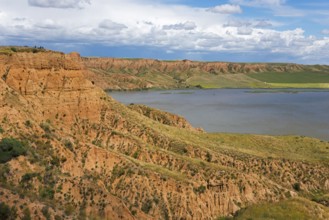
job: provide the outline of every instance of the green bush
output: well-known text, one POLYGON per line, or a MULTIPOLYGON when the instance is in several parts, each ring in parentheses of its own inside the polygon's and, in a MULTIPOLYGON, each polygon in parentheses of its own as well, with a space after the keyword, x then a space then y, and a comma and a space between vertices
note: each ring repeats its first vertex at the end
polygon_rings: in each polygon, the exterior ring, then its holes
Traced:
POLYGON ((150 200, 148 200, 144 203, 143 204, 141 208, 142 211, 147 214, 151 210, 152 206, 152 201, 150 200))
POLYGON ((20 141, 14 138, 3 138, 0 142, 0 163, 5 163, 13 158, 17 157, 21 155, 26 155, 26 146, 20 141))
POLYGON ((69 140, 65 139, 67 140, 64 140, 64 144, 66 148, 67 148, 71 151, 74 152, 73 143, 69 140))
POLYGON ((202 185, 197 188, 193 188, 193 189, 195 193, 199 193, 200 194, 205 192, 206 188, 206 187, 202 185))
POLYGON ((32 122, 30 120, 26 120, 28 121, 24 121, 26 122, 24 123, 26 127, 32 127, 32 122))
POLYGON ((49 211, 49 207, 48 206, 44 206, 41 211, 44 216, 47 220, 50 220, 51 218, 49 211))
POLYGON ((23 211, 23 215, 22 220, 31 220, 31 216, 29 208, 25 208, 23 211))
POLYGON ((40 192, 39 193, 42 198, 49 199, 53 199, 54 197, 55 192, 54 189, 53 189, 49 187, 47 187, 40 189, 40 192))
POLYGON ((47 122, 42 122, 40 125, 41 128, 47 133, 51 133, 51 127, 49 123, 47 122))
POLYGON ((212 156, 208 151, 206 154, 206 158, 207 162, 211 162, 212 158, 212 156))
POLYGON ((15 220, 17 217, 17 209, 14 207, 11 208, 6 204, 2 202, 0 202, 0 219, 7 220, 15 220))
POLYGON ((10 215, 10 207, 4 203, 0 202, 0 219, 9 219, 10 215))
POLYGON ((301 190, 300 185, 299 183, 294 183, 293 186, 294 190, 299 191, 301 190))

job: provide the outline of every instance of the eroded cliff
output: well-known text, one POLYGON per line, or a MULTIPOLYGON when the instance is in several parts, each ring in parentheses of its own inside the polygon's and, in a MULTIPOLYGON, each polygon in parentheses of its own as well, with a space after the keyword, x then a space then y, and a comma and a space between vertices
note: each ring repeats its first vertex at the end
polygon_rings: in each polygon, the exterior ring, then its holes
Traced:
POLYGON ((187 60, 177 61, 163 61, 148 59, 127 59, 105 58, 82 58, 83 62, 89 71, 87 77, 98 85, 104 89, 117 90, 126 90, 158 88, 188 88, 192 87, 211 88, 268 88, 272 87, 268 80, 287 74, 293 73, 293 77, 284 77, 283 82, 291 82, 295 83, 307 81, 311 78, 316 78, 320 72, 319 82, 324 83, 329 83, 329 67, 325 66, 315 65, 311 66, 295 64, 275 63, 239 63, 217 62, 200 62, 187 60), (271 76, 260 77, 256 74, 268 74, 271 76), (307 78, 303 75, 307 72, 307 78))

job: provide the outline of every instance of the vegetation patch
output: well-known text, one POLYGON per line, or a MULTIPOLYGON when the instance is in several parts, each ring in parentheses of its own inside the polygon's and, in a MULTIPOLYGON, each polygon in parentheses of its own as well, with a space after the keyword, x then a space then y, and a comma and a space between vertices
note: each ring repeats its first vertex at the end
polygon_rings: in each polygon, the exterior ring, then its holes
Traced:
POLYGON ((276 72, 252 73, 247 75, 249 76, 260 81, 270 83, 303 83, 301 84, 310 83, 314 83, 312 84, 321 83, 329 83, 329 75, 328 73, 320 72, 316 72, 309 70, 311 71, 293 72, 284 72, 280 73, 276 72))
POLYGON ((9 161, 13 158, 17 157, 21 155, 26 155, 27 151, 26 149, 26 145, 22 142, 14 138, 3 138, 0 142, 0 163, 5 163, 9 161))
POLYGON ((289 219, 290 220, 298 220, 321 219, 329 219, 329 210, 327 207, 321 206, 313 202, 301 198, 297 198, 276 203, 268 203, 256 205, 251 206, 245 209, 238 211, 233 219, 236 220, 262 220, 266 219, 285 220, 289 219))
POLYGON ((15 207, 14 206, 11 208, 6 204, 2 202, 0 202, 0 219, 5 220, 13 220, 17 218, 18 217, 17 215, 17 211, 15 207))

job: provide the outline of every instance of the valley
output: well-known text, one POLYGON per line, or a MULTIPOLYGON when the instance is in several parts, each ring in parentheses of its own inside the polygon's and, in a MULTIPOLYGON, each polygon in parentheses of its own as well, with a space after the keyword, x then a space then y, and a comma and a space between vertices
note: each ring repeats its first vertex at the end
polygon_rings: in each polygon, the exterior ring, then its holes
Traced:
MULTIPOLYGON (((114 99, 103 90, 125 90, 158 88, 207 87, 217 79, 225 78, 225 85, 235 82, 242 86, 248 85, 265 86, 263 81, 247 76, 265 70, 298 71, 306 67, 294 64, 284 65, 253 64, 235 65, 212 63, 196 65, 188 61, 162 62, 157 61, 84 58, 77 53, 66 54, 47 50, 34 51, 14 51, 0 54, 0 151, 0 215, 24 219, 231 219, 248 219, 256 213, 260 219, 266 216, 284 219, 287 214, 285 208, 289 206, 291 219, 329 219, 328 195, 329 191, 329 142, 302 136, 285 136, 222 134, 209 133, 194 127, 182 117, 145 106, 133 105, 128 107, 114 99), (164 73, 147 70, 146 65, 164 73), (226 69, 234 70, 235 74, 225 73, 226 69), (251 70, 246 74, 246 65, 251 70)), ((329 67, 310 66, 316 72, 329 67)))

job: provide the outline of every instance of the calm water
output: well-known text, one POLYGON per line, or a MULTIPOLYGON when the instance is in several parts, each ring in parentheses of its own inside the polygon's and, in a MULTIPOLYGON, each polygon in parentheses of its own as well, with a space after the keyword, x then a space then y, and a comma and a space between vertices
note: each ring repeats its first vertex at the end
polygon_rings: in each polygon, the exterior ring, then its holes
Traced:
POLYGON ((329 90, 290 90, 267 90, 261 89, 257 90, 241 89, 219 89, 217 90, 181 90, 159 91, 125 92, 110 92, 111 96, 125 104, 135 103, 136 104, 143 104, 177 114, 183 116, 195 127, 201 127, 210 132, 250 133, 259 134, 286 135, 302 135, 315 137, 329 141, 329 90))

